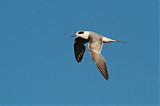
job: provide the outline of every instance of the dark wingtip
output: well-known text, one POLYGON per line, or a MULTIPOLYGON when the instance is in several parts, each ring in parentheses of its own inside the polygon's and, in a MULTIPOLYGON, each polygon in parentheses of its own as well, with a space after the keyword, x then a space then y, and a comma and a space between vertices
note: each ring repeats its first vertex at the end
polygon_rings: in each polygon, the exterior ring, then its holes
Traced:
POLYGON ((77 61, 78 65, 80 62, 81 61, 77 61))
POLYGON ((109 76, 108 74, 105 76, 103 77, 108 81, 109 80, 109 76))
POLYGON ((82 60, 77 60, 77 63, 80 63, 81 61, 82 60))
POLYGON ((109 81, 109 77, 105 77, 106 80, 109 81))

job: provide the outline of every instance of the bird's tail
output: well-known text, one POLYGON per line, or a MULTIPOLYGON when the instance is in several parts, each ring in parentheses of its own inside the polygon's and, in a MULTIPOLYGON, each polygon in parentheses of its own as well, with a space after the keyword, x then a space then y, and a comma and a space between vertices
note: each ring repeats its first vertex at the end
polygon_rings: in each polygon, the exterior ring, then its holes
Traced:
POLYGON ((126 43, 128 43, 123 41, 118 40, 113 41, 115 42, 126 43))
POLYGON ((123 43, 127 43, 119 40, 114 40, 106 37, 102 37, 102 41, 105 43, 118 42, 123 43))

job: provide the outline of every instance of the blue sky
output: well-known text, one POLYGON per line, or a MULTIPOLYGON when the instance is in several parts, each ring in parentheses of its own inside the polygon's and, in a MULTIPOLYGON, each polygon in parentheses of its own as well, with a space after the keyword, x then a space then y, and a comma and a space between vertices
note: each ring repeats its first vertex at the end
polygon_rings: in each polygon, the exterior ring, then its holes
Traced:
POLYGON ((0 105, 7 104, 31 105, 39 104, 44 105, 48 104, 53 105, 135 105, 154 105, 158 104, 158 0, 4 0, 0 2, 0 105), (90 30, 101 34, 107 37, 128 42, 127 44, 113 43, 108 45, 104 45, 102 53, 106 59, 109 70, 110 81, 106 81, 98 71, 91 58, 87 49, 81 63, 77 64, 74 57, 73 48, 74 39, 70 37, 72 35, 77 31, 82 29, 90 30))

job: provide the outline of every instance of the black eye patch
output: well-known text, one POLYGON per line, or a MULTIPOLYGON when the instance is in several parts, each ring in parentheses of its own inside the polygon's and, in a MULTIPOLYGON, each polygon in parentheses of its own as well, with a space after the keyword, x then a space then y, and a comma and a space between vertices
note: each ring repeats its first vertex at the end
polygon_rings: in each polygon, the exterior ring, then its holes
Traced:
POLYGON ((82 31, 78 32, 78 34, 85 34, 83 33, 85 32, 82 31))

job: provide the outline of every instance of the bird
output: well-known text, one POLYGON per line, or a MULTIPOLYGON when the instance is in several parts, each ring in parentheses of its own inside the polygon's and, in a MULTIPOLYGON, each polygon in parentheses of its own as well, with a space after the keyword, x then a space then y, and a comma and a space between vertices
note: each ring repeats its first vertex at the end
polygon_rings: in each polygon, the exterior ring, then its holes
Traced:
POLYGON ((85 44, 88 43, 88 48, 91 55, 92 59, 94 62, 96 66, 102 75, 106 80, 109 80, 108 69, 107 67, 105 58, 102 56, 101 52, 103 45, 103 44, 107 43, 116 42, 126 43, 125 42, 117 40, 114 40, 101 35, 95 32, 91 31, 83 30, 79 30, 81 31, 77 31, 74 35, 75 39, 74 40, 74 50, 75 58, 78 63, 80 63, 83 57, 84 53, 86 49, 85 44))

